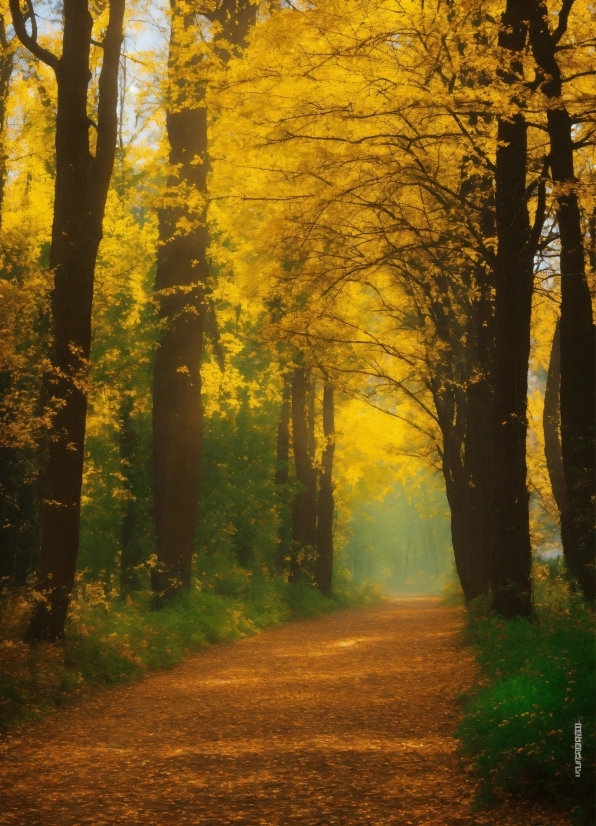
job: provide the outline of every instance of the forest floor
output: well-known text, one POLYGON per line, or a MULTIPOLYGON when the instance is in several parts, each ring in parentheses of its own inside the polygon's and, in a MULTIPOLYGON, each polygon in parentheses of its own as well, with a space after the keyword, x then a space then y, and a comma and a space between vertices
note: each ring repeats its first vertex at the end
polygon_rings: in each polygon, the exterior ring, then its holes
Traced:
POLYGON ((403 598, 365 609, 348 610, 321 619, 297 622, 239 642, 211 647, 168 672, 157 673, 135 684, 97 691, 93 696, 13 731, 0 744, 0 823, 21 826, 232 826, 359 826, 420 825, 560 826, 570 823, 566 816, 536 804, 508 802, 500 810, 473 812, 475 780, 459 766, 453 733, 459 718, 456 694, 473 683, 476 671, 472 654, 461 645, 462 609, 445 605, 439 598, 403 598))

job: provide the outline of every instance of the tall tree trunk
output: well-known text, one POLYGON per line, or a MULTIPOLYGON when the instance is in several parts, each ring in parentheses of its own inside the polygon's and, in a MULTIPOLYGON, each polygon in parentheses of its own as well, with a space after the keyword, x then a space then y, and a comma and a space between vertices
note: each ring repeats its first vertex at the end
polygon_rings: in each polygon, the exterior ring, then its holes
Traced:
MULTIPOLYGON (((27 457, 23 449, 15 446, 1 445, 0 450, 0 580, 20 585, 25 584, 34 558, 34 548, 36 537, 36 512, 34 491, 27 457)), ((7 39, 4 15, 0 15, 0 228, 2 224, 4 199, 7 171, 6 132, 7 105, 14 66, 17 38, 7 39)), ((11 390, 15 377, 10 370, 1 370, 0 375, 0 399, 5 399, 11 390)), ((10 268, 2 273, 3 277, 9 276, 10 268)), ((6 262, 2 259, 0 266, 4 268, 6 262)))
POLYGON ((91 317, 95 264, 102 233, 103 216, 113 166, 117 132, 118 71, 123 31, 124 0, 110 0, 110 17, 103 44, 103 61, 100 75, 97 120, 97 142, 95 156, 90 152, 88 106, 89 62, 93 21, 85 1, 65 0, 63 11, 63 40, 61 58, 38 45, 35 17, 30 6, 31 34, 27 31, 19 0, 9 0, 16 35, 31 52, 55 70, 58 89, 56 136, 56 176, 50 264, 54 277, 51 305, 53 341, 50 372, 44 378, 44 389, 49 406, 54 412, 47 462, 44 472, 41 511, 41 545, 36 587, 39 598, 26 635, 26 640, 55 639, 62 636, 76 568, 79 540, 80 509, 87 400, 86 386, 91 338, 91 317))
POLYGON ((282 401, 280 408, 280 416, 277 431, 277 463, 275 477, 275 481, 276 485, 284 485, 288 483, 289 475, 290 422, 292 390, 292 379, 290 374, 283 377, 282 401))
POLYGON ((596 207, 594 207, 589 218, 589 240, 588 257, 591 273, 596 276, 596 207))
MULTIPOLYGON (((494 397, 494 272, 487 262, 480 262, 472 269, 469 293, 472 297, 469 308, 465 386, 466 423, 463 450, 462 498, 465 514, 468 551, 468 572, 472 598, 490 593, 490 564, 493 541, 493 451, 492 424, 494 397)), ((492 192, 492 180, 486 175, 472 176, 471 182, 482 203, 482 231, 485 238, 494 235, 494 206, 492 192)))
MULTIPOLYGON (((154 507, 157 543, 157 565, 152 571, 152 588, 160 601, 173 596, 182 588, 189 589, 199 503, 200 473, 203 428, 200 370, 205 317, 208 305, 208 279, 206 207, 208 162, 207 127, 207 110, 203 102, 206 81, 198 84, 192 80, 197 71, 196 60, 184 55, 190 29, 197 27, 196 18, 185 5, 173 0, 169 52, 170 82, 170 105, 166 115, 167 134, 170 146, 169 162, 177 171, 169 176, 168 187, 179 204, 159 210, 160 243, 155 286, 164 327, 155 358, 153 396, 153 473, 154 507), (204 202, 192 209, 197 192, 204 202), (192 228, 188 231, 179 231, 184 222, 192 228)), ((214 50, 225 61, 234 49, 243 46, 250 27, 256 20, 256 6, 249 0, 224 0, 215 4, 214 11, 204 15, 217 25, 214 50)))
MULTIPOLYGON (((468 338, 469 361, 467 370, 466 399, 467 410, 463 460, 465 475, 469 540, 472 552, 471 573, 475 595, 488 594, 490 589, 490 565, 493 543, 493 505, 494 449, 492 431, 494 400, 494 359, 495 331, 494 298, 495 276, 493 263, 482 259, 474 267, 471 274, 469 334, 468 338)), ((493 176, 484 172, 470 177, 468 185, 473 188, 481 210, 480 230, 484 238, 493 237, 496 229, 493 176)))
POLYGON ((472 585, 472 598, 489 592, 490 582, 490 564, 493 535, 492 512, 493 457, 491 440, 492 424, 492 388, 488 379, 483 378, 469 384, 467 391, 467 424, 464 445, 464 472, 465 482, 464 495, 469 551, 469 574, 472 585))
POLYGON ((2 216, 7 170, 7 160, 5 144, 6 109, 11 78, 14 66, 16 38, 9 41, 6 35, 4 16, 0 14, 0 132, 0 227, 2 223, 2 216))
POLYGON ((544 396, 543 421, 543 427, 546 463, 554 499, 560 515, 562 536, 565 530, 572 530, 573 524, 570 515, 569 499, 566 486, 564 472, 560 434, 560 321, 557 320, 552 344, 544 396))
POLYGON ((334 390, 332 385, 327 382, 324 386, 323 403, 323 431, 325 440, 319 477, 319 487, 317 507, 317 552, 316 579, 317 587, 324 596, 330 597, 332 593, 333 553, 333 520, 334 504, 332 474, 335 443, 334 406, 334 390))
MULTIPOLYGON (((533 287, 533 247, 526 192, 527 156, 527 126, 522 111, 498 118, 496 165, 496 211, 498 248, 496 265, 495 332, 494 480, 493 503, 495 516, 491 576, 494 609, 507 618, 532 615, 531 549, 529 525, 529 495, 526 482, 527 384, 529 360, 531 307, 533 287)), ((499 46, 511 54, 512 65, 504 74, 504 81, 512 87, 521 80, 523 69, 521 61, 526 42, 528 11, 524 0, 508 0, 499 31, 499 46)))
POLYGON ((562 79, 555 48, 567 25, 567 19, 562 11, 558 28, 552 35, 548 26, 548 12, 544 3, 533 0, 530 35, 533 54, 542 75, 541 90, 553 104, 547 108, 547 125, 550 142, 550 166, 555 187, 561 251, 560 385, 561 437, 563 464, 573 527, 563 538, 566 559, 571 572, 577 577, 585 597, 594 601, 596 586, 596 543, 594 519, 595 476, 595 410, 596 388, 595 337, 590 294, 586 276, 582 230, 573 155, 572 120, 562 100, 562 79))
POLYGON ((120 457, 126 497, 123 502, 123 507, 120 536, 121 545, 120 584, 120 595, 125 597, 139 586, 138 578, 135 569, 142 561, 135 552, 135 539, 139 518, 136 497, 136 472, 139 459, 138 452, 138 437, 134 424, 133 413, 134 401, 132 395, 126 394, 121 402, 118 440, 120 457))
MULTIPOLYGON (((182 587, 189 588, 199 502, 200 469, 203 425, 200 366, 203 346, 203 328, 206 305, 204 293, 208 275, 206 215, 185 215, 185 208, 169 207, 159 211, 160 242, 155 286, 159 299, 160 315, 166 325, 155 355, 153 393, 153 483, 158 562, 152 573, 152 587, 160 599, 172 596, 182 587), (176 233, 178 222, 185 217, 199 225, 186 234, 176 233)), ((167 113, 167 132, 171 148, 170 163, 179 166, 179 176, 171 176, 168 183, 173 189, 180 180, 204 193, 206 188, 207 113, 204 107, 167 113)), ((174 20, 172 26, 172 41, 176 41, 174 20)))
POLYGON ((291 374, 285 374, 283 378, 282 400, 280 408, 280 415, 277 431, 277 459, 275 477, 275 484, 280 489, 279 504, 281 509, 276 558, 276 567, 279 572, 283 572, 290 557, 291 551, 291 527, 283 506, 286 501, 286 489, 289 479, 290 422, 292 389, 291 374))
POLYGON ((309 556, 315 552, 317 541, 317 470, 314 464, 314 411, 313 407, 314 393, 309 369, 297 366, 292 373, 292 415, 293 447, 296 475, 301 488, 295 495, 292 505, 292 537, 293 545, 290 566, 290 581, 297 581, 309 556))
POLYGON ((492 443, 486 429, 492 409, 492 351, 493 318, 490 280, 483 268, 471 275, 478 298, 467 307, 466 332, 467 348, 461 348, 462 323, 450 306, 447 287, 443 286, 440 307, 431 305, 431 314, 439 336, 447 347, 448 356, 440 366, 440 376, 430 383, 443 439, 442 466, 451 517, 451 533, 456 567, 466 601, 489 592, 489 576, 492 535, 492 443))
POLYGON ((461 460, 463 437, 465 429, 464 407, 455 403, 453 388, 447 393, 447 387, 438 382, 440 389, 434 393, 435 404, 442 433, 442 469, 451 518, 450 523, 455 565, 464 595, 467 601, 475 596, 470 570, 470 557, 471 551, 468 540, 467 520, 463 495, 463 472, 461 460))

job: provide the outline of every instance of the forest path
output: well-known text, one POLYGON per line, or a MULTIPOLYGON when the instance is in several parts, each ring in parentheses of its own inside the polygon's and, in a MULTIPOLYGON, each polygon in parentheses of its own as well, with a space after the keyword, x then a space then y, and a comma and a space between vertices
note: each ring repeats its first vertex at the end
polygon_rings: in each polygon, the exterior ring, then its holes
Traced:
POLYGON ((138 683, 98 692, 78 705, 64 709, 13 734, 3 743, 0 764, 0 823, 21 826, 150 826, 292 826, 354 826, 484 824, 529 826, 567 823, 538 808, 526 807, 472 815, 473 782, 460 772, 451 733, 458 722, 455 693, 473 681, 475 670, 470 654, 457 643, 462 621, 461 609, 447 607, 436 598, 396 599, 373 608, 344 611, 319 620, 297 622, 233 644, 212 647, 168 672, 157 673, 138 683))

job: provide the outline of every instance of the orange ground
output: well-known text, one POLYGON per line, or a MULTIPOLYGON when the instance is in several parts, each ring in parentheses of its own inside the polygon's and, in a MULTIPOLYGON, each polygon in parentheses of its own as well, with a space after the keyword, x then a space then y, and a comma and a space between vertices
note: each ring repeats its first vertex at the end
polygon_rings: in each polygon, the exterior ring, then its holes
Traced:
POLYGON ((451 734, 457 722, 456 692, 474 681, 474 663, 456 641, 462 618, 459 609, 445 607, 437 598, 397 600, 374 608, 346 611, 321 620, 296 623, 234 644, 212 647, 169 672, 153 675, 143 682, 103 692, 11 735, 0 747, 0 823, 22 826, 102 826, 106 824, 154 826, 322 826, 490 824, 494 826, 558 826, 569 821, 539 808, 514 807, 491 813, 471 814, 473 782, 458 766, 451 734))

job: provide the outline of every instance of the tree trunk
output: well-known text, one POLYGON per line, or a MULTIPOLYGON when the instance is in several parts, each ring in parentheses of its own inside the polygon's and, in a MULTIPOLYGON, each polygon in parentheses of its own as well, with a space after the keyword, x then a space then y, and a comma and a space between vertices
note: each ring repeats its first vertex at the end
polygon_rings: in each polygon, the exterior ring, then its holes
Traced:
MULTIPOLYGON (((23 586, 34 562, 37 531, 36 504, 28 457, 21 447, 2 445, 0 449, 0 581, 23 586)), ((2 224, 4 198, 7 172, 6 135, 6 111, 10 88, 10 83, 15 62, 16 37, 9 40, 6 36, 6 28, 4 16, 0 14, 0 228, 2 224)), ((0 398, 7 398, 15 379, 12 370, 0 370, 0 398)), ((1 273, 3 277, 10 276, 10 268, 1 273)), ((3 260, 0 267, 9 263, 3 260)))
POLYGON ((286 487, 289 481, 290 418, 291 414, 291 401, 292 391, 291 374, 286 374, 283 378, 282 400, 280 410, 280 416, 277 431, 277 459, 275 477, 275 483, 279 490, 280 519, 276 557, 276 568, 281 574, 285 569, 291 554, 291 527, 285 506, 287 498, 286 487))
POLYGON ((441 312, 433 312, 435 326, 440 337, 449 349, 448 359, 441 366, 440 378, 431 384, 435 405, 443 439, 442 466, 451 517, 451 533, 456 567, 464 595, 468 601, 489 591, 489 576, 492 535, 492 446, 490 432, 492 401, 492 354, 493 320, 491 290, 488 275, 481 269, 474 273, 474 291, 479 297, 467 307, 465 350, 461 349, 462 325, 451 309, 445 289, 441 312))
POLYGON ((6 36, 4 16, 0 15, 0 141, 0 228, 2 224, 2 217, 4 196, 7 172, 7 159, 5 145, 6 107, 8 98, 10 83, 14 65, 16 39, 9 41, 6 36))
POLYGON ((557 320, 551 351, 544 398, 543 425, 546 463, 554 499, 559 512, 561 536, 567 567, 571 570, 570 562, 567 558, 568 549, 574 546, 575 541, 573 521, 565 479, 561 444, 559 431, 560 425, 560 407, 559 403, 560 383, 560 324, 557 320))
MULTIPOLYGON (((452 380, 451 371, 448 370, 449 378, 444 375, 434 378, 430 384, 442 437, 442 469, 447 499, 450 510, 450 524, 454 559, 458 576, 466 601, 476 596, 472 582, 470 568, 471 550, 468 535, 468 523, 463 494, 465 484, 462 463, 462 449, 465 432, 465 407, 462 393, 457 391, 452 380)), ((452 351, 449 358, 453 358, 452 351)))
MULTIPOLYGON (((203 103, 206 82, 198 83, 192 79, 197 70, 193 57, 185 64, 185 50, 189 29, 196 26, 196 20, 186 7, 173 0, 169 54, 171 106, 165 117, 170 148, 169 162, 177 171, 169 177, 168 188, 183 205, 165 207, 158 212, 160 241, 155 287, 164 328, 155 357, 153 396, 153 483, 158 565, 152 570, 152 587, 160 602, 190 587, 192 558, 194 552, 196 523, 198 518, 203 420, 200 371, 205 317, 208 305, 208 279, 206 207, 208 160, 207 149, 207 110, 203 103), (198 192, 204 201, 194 209, 189 205, 198 192), (190 224, 191 230, 180 232, 180 222, 190 224)), ((207 17, 219 26, 213 47, 221 59, 228 59, 232 48, 244 45, 248 30, 256 18, 256 7, 248 0, 223 0, 207 17)))
POLYGON ((91 76, 89 61, 93 20, 86 5, 77 0, 65 0, 63 13, 64 25, 61 58, 38 46, 33 18, 32 36, 28 34, 18 0, 11 0, 10 6, 16 35, 31 52, 54 69, 58 85, 58 104, 56 124, 56 176, 50 267, 54 275, 54 287, 51 296, 53 331, 51 370, 44 378, 45 395, 54 414, 48 448, 48 460, 43 477, 43 496, 41 506, 41 543, 36 586, 40 598, 33 613, 26 635, 26 641, 62 637, 75 574, 78 549, 87 402, 86 386, 91 338, 91 311, 96 258, 102 234, 103 219, 114 159, 117 128, 118 72, 123 33, 124 0, 110 0, 110 17, 103 45, 103 62, 100 75, 97 120, 97 149, 93 157, 89 145, 88 87, 91 76))
POLYGON ((533 53, 543 79, 541 88, 548 99, 557 103, 547 108, 547 125, 550 142, 550 164, 557 202, 557 220, 560 234, 561 304, 560 329, 560 402, 562 458, 573 528, 563 538, 565 557, 570 570, 577 578, 586 599, 595 600, 596 548, 594 518, 595 475, 595 413, 596 383, 595 342, 590 293, 586 276, 581 222, 573 155, 572 120, 561 99, 562 93, 562 79, 555 48, 566 27, 552 35, 549 30, 547 9, 543 3, 533 0, 530 35, 533 53))
POLYGON ((119 450, 125 489, 127 496, 123 502, 123 507, 120 536, 121 543, 120 586, 120 597, 125 597, 140 586, 135 569, 142 561, 137 554, 135 541, 138 523, 138 506, 136 498, 136 477, 139 460, 138 449, 138 436, 134 426, 133 411, 134 403, 133 398, 130 394, 126 394, 121 402, 119 428, 119 450))
POLYGON ((465 480, 464 495, 469 551, 469 574, 471 585, 471 598, 484 594, 488 594, 490 585, 490 563, 493 535, 492 510, 493 458, 491 434, 492 430, 492 388, 487 378, 482 378, 475 382, 471 382, 467 389, 467 424, 464 445, 464 474, 465 480))
POLYGON ((596 207, 594 207, 589 218, 589 240, 588 257, 591 273, 596 276, 596 207))
POLYGON ((113 166, 117 132, 118 71, 123 33, 124 0, 110 0, 110 17, 103 45, 103 62, 100 75, 97 120, 97 144, 95 156, 90 152, 88 105, 89 59, 93 21, 86 4, 80 0, 64 0, 62 56, 58 58, 37 44, 35 17, 30 18, 33 34, 28 33, 18 0, 11 0, 10 5, 16 35, 30 51, 53 68, 56 74, 58 90, 56 137, 56 176, 50 264, 54 277, 51 305, 53 341, 50 372, 44 377, 44 388, 48 404, 54 415, 48 447, 48 459, 43 473, 41 513, 41 545, 36 584, 38 599, 26 636, 26 640, 55 639, 62 636, 75 573, 78 549, 87 395, 86 387, 91 338, 91 315, 95 264, 102 233, 103 216, 113 166))
POLYGON ((317 471, 314 465, 314 410, 313 405, 314 393, 309 370, 297 366, 292 373, 292 413, 293 447, 296 475, 301 488, 295 495, 292 505, 292 539, 293 545, 290 566, 290 581, 297 581, 309 558, 315 551, 317 543, 317 471))
POLYGON ((560 422, 559 394, 560 390, 560 321, 557 320, 552 344, 544 396, 543 425, 546 463, 554 499, 560 514, 569 512, 568 494, 565 483, 561 445, 559 432, 560 422))
MULTIPOLYGON (((203 328, 206 305, 204 295, 208 276, 206 215, 186 215, 184 208, 170 207, 159 211, 160 242, 155 287, 159 300, 160 315, 165 327, 156 352, 154 367, 153 402, 153 483, 158 562, 152 573, 152 588, 160 599, 173 596, 183 587, 189 588, 198 512, 203 420, 200 367, 203 344, 203 328), (199 224, 185 234, 176 234, 177 223, 184 217, 199 224)), ((207 113, 205 107, 167 113, 167 131, 171 149, 169 163, 180 166, 179 178, 172 176, 167 184, 173 189, 180 179, 204 193, 206 188, 207 113)))
MULTIPOLYGON (((461 398, 461 389, 457 389, 458 404, 465 407, 465 431, 457 460, 462 466, 458 478, 458 492, 453 494, 457 501, 460 540, 466 550, 463 555, 466 562, 467 598, 471 599, 490 592, 490 563, 493 539, 492 493, 493 479, 493 459, 492 426, 494 381, 494 267, 490 261, 480 259, 475 266, 465 269, 462 274, 463 287, 462 306, 466 308, 464 327, 466 346, 460 357, 462 364, 458 369, 459 380, 456 384, 465 386, 465 398, 461 398)), ((479 230, 483 238, 495 236, 495 213, 493 176, 485 170, 482 158, 466 157, 460 190, 467 201, 475 204, 479 212, 479 230)), ((457 330, 452 330, 451 337, 458 337, 457 330)), ((459 342, 453 346, 456 352, 459 342)))
POLYGON ((277 431, 277 463, 275 477, 275 481, 276 485, 284 485, 288 483, 289 475, 290 421, 292 390, 292 383, 291 376, 285 374, 283 381, 282 401, 280 409, 280 416, 277 431))
MULTIPOLYGON (((493 506, 495 515, 491 577, 494 609, 507 618, 532 615, 531 552, 529 522, 529 495, 526 482, 527 384, 529 360, 531 307, 533 287, 533 243, 526 198, 527 126, 523 114, 518 112, 507 117, 501 116, 498 123, 496 163, 496 210, 498 247, 496 267, 495 322, 494 471, 493 506)), ((504 74, 504 81, 512 87, 522 78, 521 59, 526 42, 528 14, 523 1, 508 0, 499 35, 499 45, 512 54, 512 68, 504 74)))
MULTIPOLYGON (((466 373, 466 424, 463 448, 463 462, 462 495, 464 504, 468 550, 468 573, 470 584, 470 598, 490 593, 490 564, 493 541, 493 451, 492 424, 494 397, 494 272, 485 261, 473 268, 470 294, 476 296, 470 303, 469 333, 467 337, 468 362, 466 373)), ((492 182, 484 175, 475 184, 483 202, 483 234, 487 238, 494 234, 494 204, 492 200, 492 182)))
POLYGON ((316 579, 317 587, 324 596, 330 597, 332 593, 333 551, 333 520, 334 504, 332 474, 335 443, 334 408, 334 390, 332 384, 326 383, 324 387, 323 404, 323 430, 325 441, 322 457, 317 508, 317 552, 316 579))

